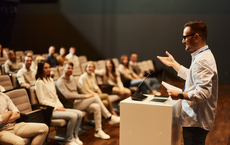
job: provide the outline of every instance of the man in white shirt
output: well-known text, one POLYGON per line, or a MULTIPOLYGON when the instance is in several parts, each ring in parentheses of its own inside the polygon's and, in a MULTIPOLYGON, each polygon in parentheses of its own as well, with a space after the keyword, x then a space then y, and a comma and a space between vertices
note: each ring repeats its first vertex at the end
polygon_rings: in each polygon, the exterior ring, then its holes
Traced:
POLYGON ((186 80, 185 84, 185 88, 183 92, 172 90, 167 90, 169 95, 175 100, 182 99, 181 109, 178 124, 183 127, 183 136, 185 145, 205 145, 206 137, 208 133, 213 127, 217 105, 218 93, 218 76, 216 64, 215 59, 211 51, 206 44, 207 34, 207 28, 206 24, 200 21, 191 21, 186 23, 184 27, 182 43, 184 43, 186 47, 185 50, 187 51, 191 51, 192 61, 190 68, 188 69, 181 65, 166 51, 167 57, 157 57, 166 65, 172 67, 178 72, 178 76, 186 80))
POLYGON ((0 93, 0 144, 4 145, 7 144, 16 144, 23 145, 29 143, 23 138, 33 138, 31 142, 31 145, 42 145, 44 141, 45 140, 49 130, 47 125, 42 123, 24 123, 26 122, 17 123, 15 122, 20 116, 19 110, 17 108, 13 103, 9 97, 3 93, 0 93))
POLYGON ((17 74, 17 79, 21 87, 26 87, 24 88, 31 86, 31 85, 35 85, 36 80, 35 75, 36 77, 36 70, 34 70, 30 68, 32 63, 32 57, 30 56, 26 56, 24 59, 24 64, 23 68, 20 69, 17 74))
POLYGON ((135 52, 131 53, 130 58, 129 64, 130 64, 133 70, 138 76, 142 78, 143 76, 144 78, 144 75, 141 71, 141 70, 137 64, 138 57, 137 53, 133 53, 135 52))
POLYGON ((79 60, 78 56, 75 55, 76 49, 75 47, 70 47, 69 52, 68 56, 67 54, 66 57, 68 60, 68 61, 73 63, 74 65, 75 66, 79 66, 80 64, 79 65, 79 60))

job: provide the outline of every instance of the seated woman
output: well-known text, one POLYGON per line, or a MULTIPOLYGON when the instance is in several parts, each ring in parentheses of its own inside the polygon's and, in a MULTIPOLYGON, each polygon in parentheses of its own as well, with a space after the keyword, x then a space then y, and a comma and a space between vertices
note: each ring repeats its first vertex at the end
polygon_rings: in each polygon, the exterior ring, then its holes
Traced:
POLYGON ((85 70, 86 72, 81 75, 79 79, 79 82, 88 93, 92 93, 99 96, 101 99, 104 105, 107 106, 108 110, 110 111, 112 115, 114 115, 118 116, 114 110, 113 111, 113 107, 108 95, 109 94, 103 93, 102 93, 101 89, 99 87, 96 82, 95 73, 94 75, 95 65, 93 61, 89 61, 86 66, 85 70))
POLYGON ((8 59, 5 63, 5 73, 9 74, 13 74, 17 73, 17 72, 20 68, 20 67, 16 59, 16 55, 14 50, 10 50, 8 55, 8 59))
POLYGON ((96 70, 95 69, 95 74, 103 76, 103 80, 104 84, 107 84, 113 86, 112 91, 115 94, 119 95, 124 99, 130 96, 131 95, 131 91, 127 88, 124 87, 120 77, 120 73, 116 70, 114 63, 112 59, 107 59, 106 62, 106 69, 96 70))
MULTIPOLYGON (((129 86, 138 86, 143 80, 143 78, 141 78, 134 72, 129 64, 128 57, 127 55, 122 55, 120 60, 121 64, 119 64, 118 69, 124 79, 123 81, 125 82, 129 82, 129 86)), ((157 79, 153 78, 148 78, 147 80, 143 82, 144 83, 140 86, 140 90, 141 92, 146 94, 151 93, 155 95, 161 95, 161 93, 155 90, 160 87, 160 86, 157 79)))
POLYGON ((66 133, 66 145, 81 145, 83 144, 80 140, 78 136, 79 128, 82 121, 82 112, 78 110, 74 109, 68 109, 64 108, 57 95, 55 85, 53 80, 50 76, 50 64, 44 60, 40 60, 42 61, 38 62, 38 67, 36 77, 37 80, 35 86, 36 93, 40 104, 47 105, 54 107, 54 110, 52 115, 52 119, 63 119, 68 120, 67 128, 66 133))

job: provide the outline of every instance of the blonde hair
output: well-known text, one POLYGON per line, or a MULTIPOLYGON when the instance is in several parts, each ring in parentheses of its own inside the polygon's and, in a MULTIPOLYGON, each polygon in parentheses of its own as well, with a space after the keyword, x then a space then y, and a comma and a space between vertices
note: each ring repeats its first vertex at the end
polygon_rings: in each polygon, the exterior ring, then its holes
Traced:
POLYGON ((87 67, 90 63, 91 64, 94 66, 94 70, 95 68, 96 67, 94 62, 92 61, 88 61, 86 64, 85 68, 85 72, 87 67))
POLYGON ((39 61, 44 60, 46 59, 42 56, 37 56, 35 60, 35 66, 37 67, 39 61))

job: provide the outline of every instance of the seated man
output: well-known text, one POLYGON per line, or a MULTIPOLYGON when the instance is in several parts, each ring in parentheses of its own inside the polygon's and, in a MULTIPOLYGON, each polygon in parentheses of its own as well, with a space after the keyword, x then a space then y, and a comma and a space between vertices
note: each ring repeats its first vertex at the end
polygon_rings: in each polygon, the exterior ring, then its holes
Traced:
POLYGON ((56 57, 56 58, 59 64, 62 66, 64 65, 64 62, 68 62, 68 60, 65 55, 66 51, 67 50, 63 47, 61 47, 59 53, 61 54, 56 57))
POLYGON ((69 52, 68 56, 67 54, 66 57, 68 60, 68 61, 73 63, 75 67, 76 66, 80 66, 80 64, 78 56, 75 55, 76 51, 76 48, 74 47, 70 47, 69 52))
POLYGON ((141 70, 137 64, 137 61, 138 57, 137 53, 133 52, 132 54, 131 52, 130 59, 129 63, 133 70, 137 75, 140 75, 138 76, 142 78, 144 75, 141 71, 141 70))
POLYGON ((20 67, 16 59, 16 55, 14 50, 10 50, 8 55, 8 59, 5 63, 5 73, 8 74, 13 74, 17 73, 17 72, 20 68, 20 67))
POLYGON ((109 120, 109 124, 115 124, 120 123, 120 117, 115 116, 110 113, 103 104, 99 96, 92 93, 87 93, 87 91, 83 89, 83 88, 76 79, 74 79, 72 75, 73 69, 73 64, 74 63, 70 62, 64 64, 64 68, 63 75, 58 79, 57 83, 57 87, 62 94, 63 94, 65 98, 70 99, 74 99, 74 109, 83 110, 85 110, 89 112, 94 112, 95 128, 96 131, 94 135, 95 137, 104 139, 108 139, 111 137, 105 133, 102 129, 101 120, 101 114, 107 119, 109 120))
POLYGON ((36 80, 35 76, 36 74, 36 70, 34 70, 30 68, 32 63, 32 57, 28 56, 27 55, 24 59, 24 64, 23 68, 20 69, 17 74, 17 79, 21 87, 26 87, 24 88, 31 86, 31 85, 35 85, 36 80))
POLYGON ((48 49, 49 54, 45 57, 45 61, 46 59, 49 63, 51 68, 52 67, 59 67, 59 66, 58 62, 55 56, 54 55, 55 51, 55 47, 54 46, 50 46, 49 51, 48 49))
POLYGON ((48 127, 46 124, 40 123, 24 123, 26 122, 16 123, 15 120, 19 118, 20 118, 19 110, 17 108, 13 103, 9 97, 3 93, 0 93, 0 100, 1 104, 0 111, 0 144, 17 144, 22 145, 26 144, 26 140, 22 138, 28 138, 33 137, 31 144, 32 145, 42 145, 48 133, 48 127))

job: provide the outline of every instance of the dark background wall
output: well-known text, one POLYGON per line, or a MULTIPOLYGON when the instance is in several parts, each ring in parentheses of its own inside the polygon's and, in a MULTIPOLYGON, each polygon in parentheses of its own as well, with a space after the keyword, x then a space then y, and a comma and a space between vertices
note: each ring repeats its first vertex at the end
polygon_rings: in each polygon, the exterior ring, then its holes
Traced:
POLYGON ((184 44, 181 43, 183 27, 184 23, 190 20, 199 20, 203 21, 208 25, 209 31, 207 43, 215 56, 219 73, 219 78, 221 83, 230 83, 230 68, 228 65, 229 42, 230 24, 230 1, 226 0, 222 0, 218 1, 214 0, 195 0, 191 1, 177 0, 94 0, 86 0, 82 1, 78 0, 59 0, 55 3, 35 3, 31 4, 19 3, 16 15, 14 17, 12 31, 4 34, 11 34, 8 39, 8 47, 18 50, 23 50, 32 49, 37 53, 46 53, 49 46, 54 44, 58 50, 62 45, 68 49, 71 45, 77 48, 77 55, 87 55, 89 60, 94 60, 117 57, 118 58, 123 54, 129 54, 136 51, 139 55, 139 61, 151 59, 155 62, 158 68, 163 68, 175 75, 177 74, 172 69, 164 66, 156 57, 158 55, 165 55, 166 50, 170 52, 178 62, 189 68, 191 59, 190 52, 184 51, 184 44))

